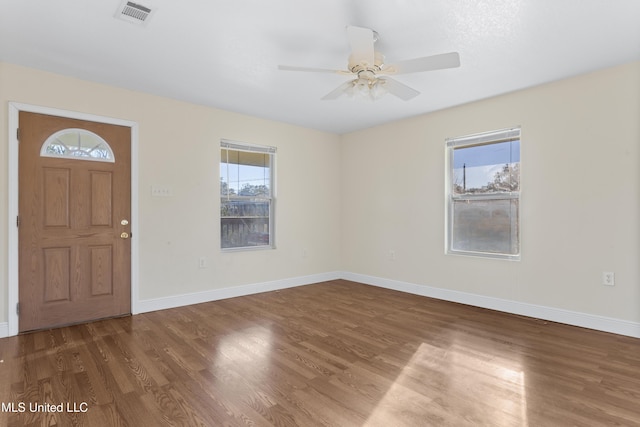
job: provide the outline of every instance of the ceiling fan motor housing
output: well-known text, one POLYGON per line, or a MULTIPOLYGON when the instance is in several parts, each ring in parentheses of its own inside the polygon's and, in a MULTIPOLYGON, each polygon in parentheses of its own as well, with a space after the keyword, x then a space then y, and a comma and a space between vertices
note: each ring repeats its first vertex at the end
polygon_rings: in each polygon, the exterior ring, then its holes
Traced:
POLYGON ((357 60, 354 55, 350 55, 348 64, 348 68, 352 73, 357 74, 363 71, 368 71, 374 74, 381 71, 384 64, 385 58, 383 54, 379 52, 375 51, 374 54, 374 60, 373 65, 364 60, 360 59, 360 62, 356 62, 357 60))

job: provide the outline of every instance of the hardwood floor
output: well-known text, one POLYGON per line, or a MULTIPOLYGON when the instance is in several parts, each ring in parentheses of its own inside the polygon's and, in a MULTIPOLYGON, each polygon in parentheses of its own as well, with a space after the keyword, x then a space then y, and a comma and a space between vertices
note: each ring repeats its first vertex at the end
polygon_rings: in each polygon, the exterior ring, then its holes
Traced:
POLYGON ((482 425, 497 426, 640 425, 640 340, 481 309, 340 280, 307 286, 39 332, 0 340, 0 426, 80 425, 93 426, 446 426, 482 425))

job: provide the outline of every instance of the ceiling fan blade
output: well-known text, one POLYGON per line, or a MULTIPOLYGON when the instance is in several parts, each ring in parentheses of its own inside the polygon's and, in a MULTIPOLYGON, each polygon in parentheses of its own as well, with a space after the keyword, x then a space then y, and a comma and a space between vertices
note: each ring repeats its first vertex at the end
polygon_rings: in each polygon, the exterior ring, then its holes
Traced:
POLYGON ((347 81, 320 99, 325 100, 331 100, 336 99, 342 95, 346 93, 349 88, 353 87, 353 81, 347 81))
POLYGON ((401 61, 385 66, 381 73, 384 74, 402 74, 450 68, 455 68, 460 66, 460 60, 458 52, 448 53, 413 59, 401 61))
POLYGON ((349 61, 349 67, 360 64, 374 66, 375 55, 374 50, 374 33, 371 29, 353 26, 347 26, 347 34, 351 51, 351 55, 349 61))
POLYGON ((393 79, 386 77, 388 78, 380 78, 379 81, 383 81, 385 83, 383 85, 387 92, 405 101, 409 100, 415 97, 420 94, 420 92, 408 86, 393 79))
POLYGON ((293 66, 283 65, 279 65, 277 69, 288 71, 316 72, 330 73, 341 74, 353 74, 349 71, 345 70, 339 70, 319 68, 307 67, 293 66))

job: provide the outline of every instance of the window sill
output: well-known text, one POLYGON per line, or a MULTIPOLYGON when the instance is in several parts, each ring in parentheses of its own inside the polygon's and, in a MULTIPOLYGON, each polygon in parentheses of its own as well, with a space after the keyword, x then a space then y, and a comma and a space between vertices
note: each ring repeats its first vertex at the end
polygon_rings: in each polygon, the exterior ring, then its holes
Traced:
POLYGON ((226 252, 240 252, 253 251, 270 250, 274 250, 276 249, 275 245, 257 245, 255 246, 234 247, 226 248, 221 248, 221 252, 225 253, 226 252))
POLYGON ((514 261, 521 261, 521 255, 519 254, 513 255, 483 252, 460 251, 452 250, 447 250, 446 255, 462 256, 467 257, 482 258, 503 260, 514 261))

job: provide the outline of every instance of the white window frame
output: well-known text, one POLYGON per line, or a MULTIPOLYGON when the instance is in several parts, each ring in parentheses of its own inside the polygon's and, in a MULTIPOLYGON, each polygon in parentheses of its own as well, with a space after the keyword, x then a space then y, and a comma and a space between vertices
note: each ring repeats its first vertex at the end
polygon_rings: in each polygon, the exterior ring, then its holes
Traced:
MULTIPOLYGON (((276 149, 275 147, 252 144, 222 139, 220 142, 220 148, 221 152, 225 149, 239 151, 268 154, 269 156, 269 186, 270 194, 267 196, 244 196, 236 195, 232 196, 228 194, 226 196, 220 195, 221 207, 224 200, 235 200, 239 201, 246 200, 263 200, 269 202, 269 220, 268 224, 269 230, 269 243, 262 245, 254 245, 227 247, 222 247, 222 235, 221 235, 220 246, 221 250, 226 252, 268 249, 275 249, 275 207, 276 203, 275 190, 275 175, 276 149)), ((224 218, 220 210, 220 220, 221 234, 223 228, 222 222, 224 218)), ((222 165, 224 159, 220 159, 219 165, 222 165)), ((229 183, 229 177, 225 180, 229 183)))
MULTIPOLYGON (((521 141, 521 127, 513 127, 505 129, 446 139, 446 192, 446 227, 445 250, 446 254, 472 256, 520 261, 521 253, 521 234, 520 207, 521 185, 522 181, 520 175, 520 185, 518 191, 475 194, 468 193, 464 194, 454 194, 454 150, 460 148, 492 144, 511 141, 521 141), (455 201, 489 201, 492 200, 518 200, 517 223, 517 254, 485 252, 456 249, 452 249, 455 217, 454 205, 455 201)), ((522 169, 520 165, 519 170, 521 175, 522 169)))

